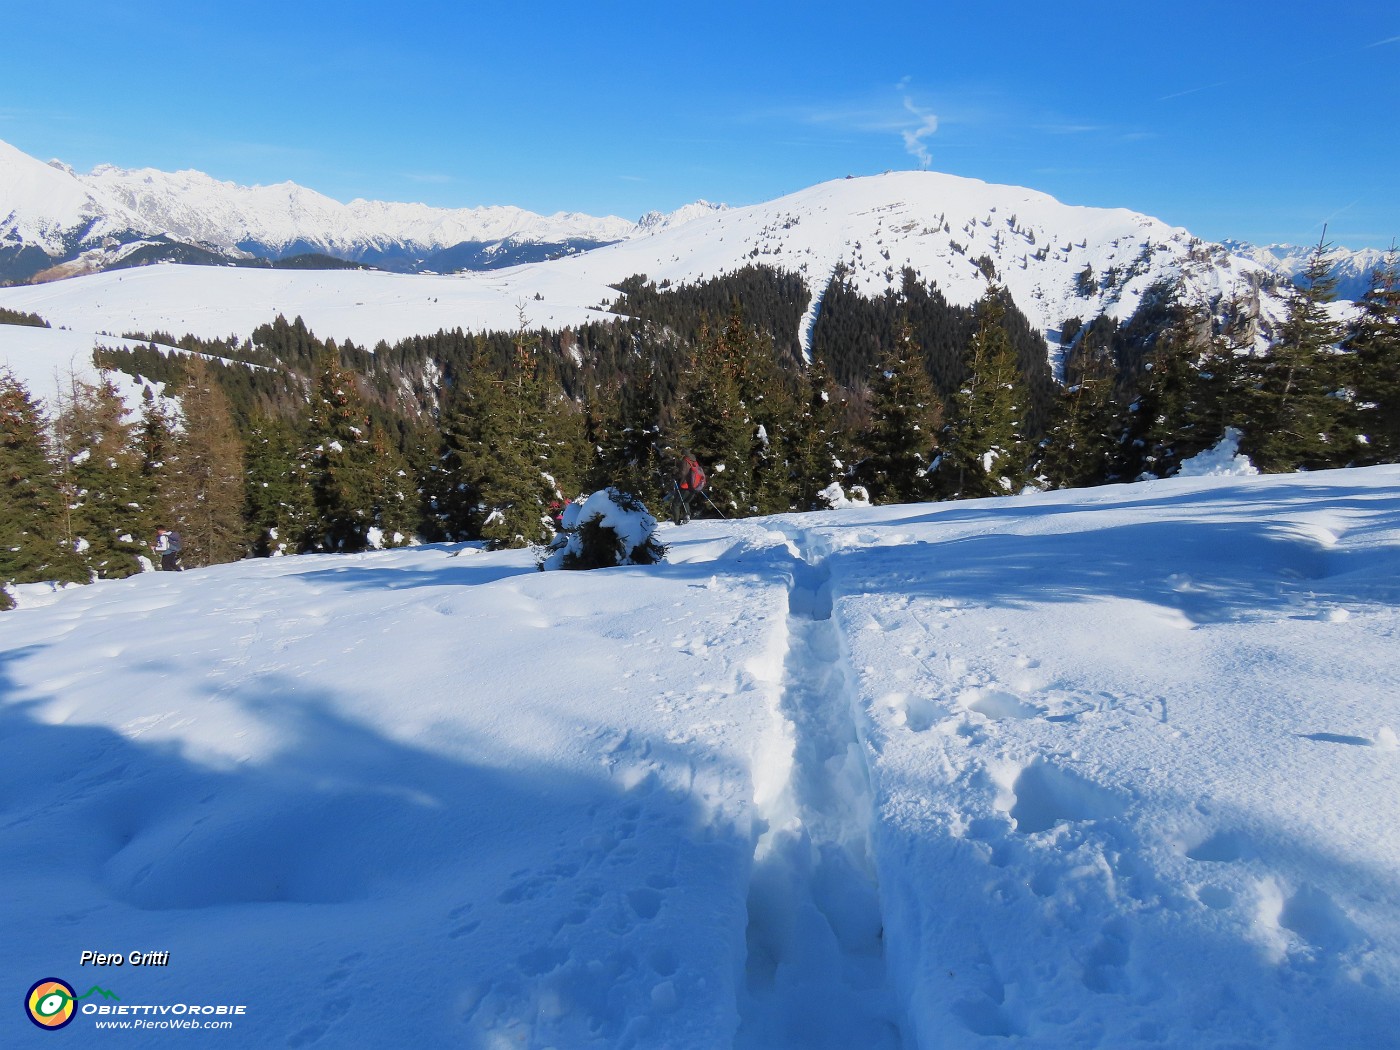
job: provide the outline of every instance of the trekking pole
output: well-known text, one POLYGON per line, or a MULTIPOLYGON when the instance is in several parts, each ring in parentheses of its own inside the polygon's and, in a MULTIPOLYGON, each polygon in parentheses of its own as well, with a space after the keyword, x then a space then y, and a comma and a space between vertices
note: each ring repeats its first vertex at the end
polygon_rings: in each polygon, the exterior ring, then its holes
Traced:
POLYGON ((728 520, 727 517, 709 497, 707 493, 703 488, 700 493, 705 500, 721 519, 728 520))

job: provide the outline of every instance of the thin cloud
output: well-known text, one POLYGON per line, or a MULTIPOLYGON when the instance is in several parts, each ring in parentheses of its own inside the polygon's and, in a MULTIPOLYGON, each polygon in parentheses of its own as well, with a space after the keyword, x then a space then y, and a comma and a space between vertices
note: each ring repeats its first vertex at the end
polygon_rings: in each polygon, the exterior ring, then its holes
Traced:
POLYGON ((1102 132, 1109 129, 1099 125, 1062 123, 1064 124, 1043 124, 1038 126, 1037 130, 1051 135, 1078 135, 1102 132))
POLYGON ((938 131, 938 116, 915 105, 912 99, 907 94, 904 98, 904 108, 916 118, 917 123, 912 127, 905 127, 901 132, 906 151, 919 160, 921 168, 928 169, 932 163, 932 155, 923 141, 938 131))
POLYGON ((423 184, 443 185, 455 182, 455 176, 439 173, 405 173, 404 178, 411 182, 423 184))
POLYGON ((1400 36, 1394 36, 1378 41, 1367 46, 1368 48, 1374 48, 1393 44, 1400 43, 1400 36))

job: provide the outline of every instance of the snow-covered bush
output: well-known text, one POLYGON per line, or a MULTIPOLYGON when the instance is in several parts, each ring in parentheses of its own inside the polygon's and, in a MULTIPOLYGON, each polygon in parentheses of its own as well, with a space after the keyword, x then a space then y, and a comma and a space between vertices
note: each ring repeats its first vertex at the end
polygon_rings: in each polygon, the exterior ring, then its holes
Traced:
POLYGON ((653 564, 663 559, 667 549, 654 538, 657 521, 637 498, 614 487, 609 487, 568 505, 562 514, 559 533, 543 551, 538 564, 541 569, 589 569, 622 565, 640 565, 653 564))
POLYGON ((1227 428, 1221 441, 1213 448, 1202 452, 1182 462, 1175 476, 1184 477, 1248 476, 1260 473, 1249 458, 1239 452, 1241 433, 1233 428, 1227 428))
POLYGON ((862 486, 856 485, 852 486, 849 495, 842 487, 839 482, 833 482, 818 494, 828 508, 835 509, 870 506, 868 493, 862 486))

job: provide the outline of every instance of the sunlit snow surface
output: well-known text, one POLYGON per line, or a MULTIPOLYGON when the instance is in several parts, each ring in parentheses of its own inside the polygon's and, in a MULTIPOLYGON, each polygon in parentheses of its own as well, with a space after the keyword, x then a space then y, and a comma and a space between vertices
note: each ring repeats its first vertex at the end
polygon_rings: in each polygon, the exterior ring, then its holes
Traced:
MULTIPOLYGON (((277 1047, 1372 1047, 1392 1044, 1400 1017, 1400 649, 1400 467, 1283 477, 1211 477, 981 502, 882 508, 662 528, 668 563, 583 573, 535 572, 530 555, 429 547, 359 556, 279 558, 52 592, 24 587, 19 610, 0 616, 0 964, 14 1007, 0 1012, 0 1046, 40 1040, 18 1005, 26 988, 45 976, 110 990, 125 1004, 243 1003, 234 1032, 127 1032, 125 1045, 277 1047), (81 951, 169 951, 166 967, 78 967, 81 951)), ((67 1045, 107 1045, 88 1013, 66 1031, 67 1045)))

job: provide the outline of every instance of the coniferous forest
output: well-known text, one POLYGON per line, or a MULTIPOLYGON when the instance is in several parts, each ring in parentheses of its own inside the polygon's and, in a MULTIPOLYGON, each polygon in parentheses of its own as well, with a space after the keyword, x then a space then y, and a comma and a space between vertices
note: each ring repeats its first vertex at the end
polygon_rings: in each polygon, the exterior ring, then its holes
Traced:
MULTIPOLYGON (((277 317, 246 336, 210 341, 156 332, 130 334, 151 345, 132 351, 99 351, 98 365, 148 381, 141 411, 129 413, 112 384, 71 381, 48 416, 20 381, 0 371, 0 584, 124 577, 138 571, 158 524, 181 531, 186 566, 301 552, 346 552, 424 541, 482 541, 495 548, 545 543, 561 503, 610 484, 636 495, 657 514, 679 457, 691 450, 708 471, 713 504, 728 517, 826 508, 839 486, 876 504, 980 497, 1171 476, 1184 461, 1238 430, 1241 451, 1266 473, 1365 465, 1400 460, 1400 266, 1392 250, 1349 324, 1334 320, 1326 247, 1320 244, 1306 273, 1287 293, 1285 318, 1270 331, 1241 303, 1192 304, 1159 285, 1123 325, 1103 317, 1064 326, 1061 377, 1053 374, 1043 338, 992 280, 976 305, 958 308, 908 270, 898 291, 864 299, 838 270, 822 293, 808 362, 798 332, 811 292, 797 276, 758 266, 693 286, 659 287, 641 275, 619 284, 614 321, 559 331, 531 329, 526 303, 514 332, 449 331, 366 347, 320 339, 300 321, 277 317)), ((4 323, 45 324, 28 314, 0 318, 4 323)))

